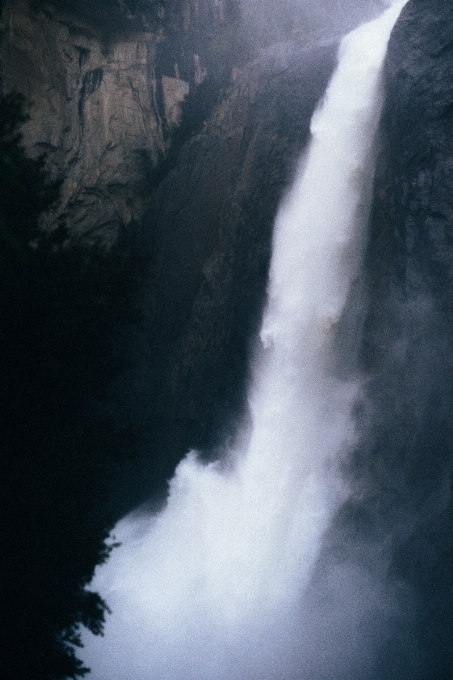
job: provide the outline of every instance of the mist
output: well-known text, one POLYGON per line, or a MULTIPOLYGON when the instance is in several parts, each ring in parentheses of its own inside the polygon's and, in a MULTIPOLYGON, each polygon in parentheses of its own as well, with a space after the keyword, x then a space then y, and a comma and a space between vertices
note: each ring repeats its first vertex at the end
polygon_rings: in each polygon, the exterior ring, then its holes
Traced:
POLYGON ((241 12, 247 35, 252 43, 261 46, 291 39, 295 39, 302 42, 314 34, 321 38, 336 37, 343 35, 354 27, 376 16, 391 4, 390 0, 282 0, 276 3, 269 0, 241 0, 241 12))

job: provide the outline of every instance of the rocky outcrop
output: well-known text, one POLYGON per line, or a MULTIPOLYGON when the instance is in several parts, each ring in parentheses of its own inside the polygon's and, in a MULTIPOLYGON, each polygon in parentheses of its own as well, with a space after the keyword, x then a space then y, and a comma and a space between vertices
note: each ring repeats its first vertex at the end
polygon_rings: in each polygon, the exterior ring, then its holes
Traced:
POLYGON ((45 217, 50 226, 60 218, 65 219, 71 228, 83 234, 102 233, 103 238, 112 239, 120 225, 139 218, 145 208, 142 187, 144 176, 143 160, 146 153, 155 163, 165 148, 162 125, 156 102, 156 83, 148 73, 149 55, 156 37, 151 34, 120 40, 106 47, 91 26, 67 14, 31 10, 26 2, 14 3, 7 7, 4 17, 7 33, 2 57, 4 89, 21 91, 31 104, 30 121, 23 127, 24 143, 32 155, 48 153, 48 163, 54 177, 63 179, 61 198, 55 211, 45 217))
POLYGON ((386 74, 387 104, 383 124, 385 146, 379 170, 379 199, 376 209, 386 213, 376 216, 376 221, 386 225, 384 244, 393 239, 393 257, 380 259, 396 269, 400 277, 405 277, 407 289, 416 284, 416 279, 422 277, 426 284, 432 287, 438 303, 451 318, 450 271, 453 253, 449 239, 453 214, 452 181, 453 140, 451 135, 453 116, 453 96, 451 86, 451 76, 453 65, 453 7, 443 0, 424 2, 413 0, 405 9, 390 42, 386 74))
POLYGON ((149 3, 146 15, 142 15, 107 24, 99 18, 93 5, 91 13, 65 2, 33 3, 26 0, 11 0, 5 4, 2 16, 5 34, 2 44, 1 66, 3 91, 18 90, 31 102, 29 122, 23 127, 24 142, 31 156, 47 153, 49 167, 53 177, 63 180, 61 198, 44 220, 50 228, 62 219, 74 232, 109 242, 114 239, 119 227, 141 219, 146 209, 149 193, 149 174, 165 156, 171 144, 173 132, 181 124, 181 107, 184 100, 200 86, 206 76, 206 54, 211 41, 218 38, 228 18, 224 0, 186 0, 181 3, 149 3))

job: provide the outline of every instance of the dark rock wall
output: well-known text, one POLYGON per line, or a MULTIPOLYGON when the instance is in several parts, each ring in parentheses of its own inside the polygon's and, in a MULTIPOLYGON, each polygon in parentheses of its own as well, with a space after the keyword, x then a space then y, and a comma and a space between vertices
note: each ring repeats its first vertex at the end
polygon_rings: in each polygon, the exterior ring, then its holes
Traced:
POLYGON ((378 161, 370 239, 367 255, 369 308, 365 326, 362 359, 366 377, 365 402, 359 415, 364 437, 349 470, 353 480, 353 497, 337 518, 334 555, 354 555, 357 562, 401 592, 392 615, 375 609, 371 615, 379 678, 425 678, 443 680, 453 677, 453 514, 452 490, 453 442, 453 5, 445 0, 411 0, 405 8, 391 36, 385 70, 386 100, 381 127, 381 152, 378 161), (378 621, 383 615, 386 620, 386 636, 378 621), (378 575, 378 563, 384 574, 378 575))

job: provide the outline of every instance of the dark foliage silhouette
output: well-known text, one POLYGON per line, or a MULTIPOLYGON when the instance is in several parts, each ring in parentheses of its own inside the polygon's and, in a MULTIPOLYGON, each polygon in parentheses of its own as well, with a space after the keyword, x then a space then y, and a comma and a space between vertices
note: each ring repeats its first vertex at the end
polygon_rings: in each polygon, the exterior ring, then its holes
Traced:
POLYGON ((85 589, 98 565, 106 560, 112 547, 107 540, 112 522, 105 512, 109 480, 118 463, 134 453, 142 436, 121 419, 108 390, 126 367, 120 343, 122 330, 139 318, 137 295, 146 260, 134 236, 123 234, 110 250, 77 242, 63 226, 49 235, 39 229, 39 214, 51 205, 58 193, 58 185, 47 182, 43 159, 29 160, 22 149, 18 127, 26 118, 22 96, 13 93, 0 99, 0 312, 1 448, 2 570, 1 587, 2 617, 7 626, 3 636, 2 679, 54 680, 84 676, 87 671, 77 656, 81 625, 100 635, 108 607, 98 594, 85 589))

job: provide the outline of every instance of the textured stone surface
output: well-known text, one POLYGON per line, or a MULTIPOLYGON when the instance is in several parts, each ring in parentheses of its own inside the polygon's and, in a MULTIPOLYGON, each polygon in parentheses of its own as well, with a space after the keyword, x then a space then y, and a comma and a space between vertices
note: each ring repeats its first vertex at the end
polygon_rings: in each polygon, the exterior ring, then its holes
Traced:
POLYGON ((25 144, 31 155, 48 154, 48 164, 54 177, 63 179, 61 200, 45 221, 51 227, 62 217, 75 232, 109 241, 115 237, 119 226, 142 218, 148 199, 147 173, 161 161, 171 144, 172 132, 181 122, 181 104, 189 93, 201 84, 206 74, 205 55, 209 41, 215 38, 225 19, 224 0, 185 0, 181 3, 157 4, 151 19, 134 22, 135 31, 125 29, 106 36, 99 26, 76 13, 65 10, 66 4, 39 3, 35 6, 26 0, 6 2, 2 17, 5 29, 1 57, 3 91, 15 89, 23 93, 31 104, 29 121, 23 128, 25 144), (207 37, 202 37, 201 24, 207 32, 207 37))
POLYGON ((411 0, 403 11, 391 37, 385 71, 386 100, 381 127, 382 147, 378 163, 367 267, 369 282, 369 307, 363 347, 363 364, 367 375, 366 402, 360 419, 366 435, 352 465, 354 496, 338 520, 337 527, 343 527, 337 552, 355 554, 358 564, 366 564, 374 550, 387 553, 387 584, 399 583, 400 603, 398 628, 379 651, 380 677, 446 679, 453 674, 453 571, 453 526, 451 477, 453 466, 453 387, 453 5, 445 0, 411 0))
POLYGON ((31 119, 24 127, 24 142, 32 155, 48 153, 48 161, 54 177, 64 178, 61 200, 56 211, 46 217, 49 224, 60 217, 66 218, 71 228, 85 234, 102 231, 103 238, 112 238, 120 224, 139 218, 144 209, 140 186, 143 181, 142 153, 146 151, 155 163, 164 150, 162 123, 156 103, 156 83, 149 72, 149 53, 154 49, 155 37, 151 35, 134 36, 106 47, 89 26, 67 15, 49 15, 43 12, 32 12, 26 3, 16 1, 5 18, 7 33, 3 48, 3 78, 5 90, 18 89, 32 104, 30 110, 31 119))
MULTIPOLYGON (((379 204, 388 212, 381 221, 393 225, 394 232, 387 235, 395 241, 394 257, 398 258, 398 273, 409 281, 419 273, 436 288, 436 293, 448 306, 451 293, 448 289, 453 254, 449 236, 453 214, 453 175, 452 170, 453 148, 453 91, 451 86, 453 67, 453 6, 444 0, 419 1, 414 0, 406 6, 390 43, 386 74, 387 103, 383 124, 385 146, 379 171, 381 193, 379 204)), ((393 264, 393 259, 381 258, 393 264)))

